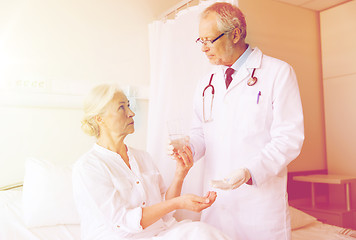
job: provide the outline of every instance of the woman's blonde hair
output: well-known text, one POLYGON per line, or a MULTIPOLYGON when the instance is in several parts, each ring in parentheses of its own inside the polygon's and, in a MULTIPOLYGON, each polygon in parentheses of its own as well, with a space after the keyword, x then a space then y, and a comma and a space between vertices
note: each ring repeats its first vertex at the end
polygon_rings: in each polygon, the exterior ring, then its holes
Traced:
POLYGON ((107 105, 113 98, 116 93, 122 93, 122 90, 115 85, 111 84, 103 84, 97 86, 93 88, 89 94, 85 99, 83 108, 84 112, 84 116, 81 122, 82 124, 81 129, 87 134, 91 136, 95 136, 97 139, 100 135, 100 129, 95 119, 95 117, 103 113, 107 105))

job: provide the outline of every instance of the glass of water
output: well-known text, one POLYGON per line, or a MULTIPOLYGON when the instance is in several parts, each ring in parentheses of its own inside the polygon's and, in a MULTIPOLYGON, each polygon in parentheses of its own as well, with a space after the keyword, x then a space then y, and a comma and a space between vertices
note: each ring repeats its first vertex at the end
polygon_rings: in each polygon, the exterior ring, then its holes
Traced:
POLYGON ((174 148, 173 150, 176 154, 178 151, 178 150, 182 150, 184 146, 189 144, 189 138, 186 130, 183 126, 183 121, 180 119, 173 119, 175 120, 171 120, 167 121, 167 126, 170 143, 174 148))

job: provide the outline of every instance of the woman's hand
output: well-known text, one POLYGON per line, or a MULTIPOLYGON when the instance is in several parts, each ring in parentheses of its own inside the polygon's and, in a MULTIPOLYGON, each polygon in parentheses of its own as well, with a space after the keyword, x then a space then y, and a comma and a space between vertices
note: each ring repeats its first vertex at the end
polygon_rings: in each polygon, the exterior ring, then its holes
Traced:
POLYGON ((192 194, 186 194, 181 196, 177 198, 179 206, 180 209, 184 209, 196 212, 200 212, 205 209, 209 207, 214 203, 217 196, 216 192, 209 191, 206 195, 207 196, 202 197, 192 194))
POLYGON ((183 183, 186 176, 190 169, 193 165, 193 158, 191 149, 187 146, 183 146, 182 150, 178 150, 177 152, 173 154, 173 156, 176 161, 176 168, 174 177, 171 184, 167 190, 165 198, 168 200, 168 199, 172 199, 177 197, 180 196, 183 183))
POLYGON ((193 165, 193 157, 192 152, 189 146, 184 146, 182 150, 178 150, 178 151, 175 155, 174 153, 174 157, 176 161, 176 176, 182 178, 183 178, 186 176, 190 169, 193 165))
POLYGON ((192 211, 199 212, 211 206, 214 202, 216 198, 216 192, 209 192, 203 197, 191 194, 187 194, 182 196, 176 197, 170 199, 150 206, 144 207, 142 211, 141 225, 144 229, 149 226, 161 218, 168 213, 175 210, 180 209, 184 209, 192 211))

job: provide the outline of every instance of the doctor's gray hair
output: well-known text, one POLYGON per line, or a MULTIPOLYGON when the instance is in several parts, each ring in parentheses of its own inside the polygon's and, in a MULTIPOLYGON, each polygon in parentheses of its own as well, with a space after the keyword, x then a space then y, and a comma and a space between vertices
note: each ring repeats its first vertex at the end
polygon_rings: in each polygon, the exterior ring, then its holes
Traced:
POLYGON ((100 129, 98 124, 95 118, 99 115, 105 112, 105 108, 109 102, 113 99, 116 93, 123 93, 122 90, 115 85, 107 84, 102 84, 94 87, 84 101, 84 107, 83 105, 84 115, 82 121, 81 120, 82 125, 81 127, 84 132, 89 135, 98 138, 100 134, 100 129))
POLYGON ((201 15, 201 19, 205 18, 206 17, 211 13, 216 13, 217 15, 217 27, 219 31, 223 33, 226 32, 230 32, 236 28, 240 29, 240 35, 241 39, 245 39, 247 34, 246 31, 246 23, 244 15, 238 7, 229 3, 223 2, 217 2, 219 3, 215 3, 208 7, 203 11, 201 15))

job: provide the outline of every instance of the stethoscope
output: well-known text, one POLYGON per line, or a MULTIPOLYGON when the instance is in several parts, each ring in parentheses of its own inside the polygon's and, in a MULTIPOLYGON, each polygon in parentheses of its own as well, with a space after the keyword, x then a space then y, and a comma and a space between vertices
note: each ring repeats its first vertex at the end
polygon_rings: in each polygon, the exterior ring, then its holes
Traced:
MULTIPOLYGON (((212 84, 211 85, 214 74, 212 74, 209 81, 208 85, 204 88, 202 95, 203 101, 203 119, 205 123, 210 122, 213 120, 212 117, 213 99, 214 100, 215 89, 213 85, 212 84), (210 114, 209 119, 206 119, 205 112, 205 91, 209 88, 211 88, 212 99, 211 101, 210 110, 210 114)), ((252 72, 251 76, 247 82, 248 87, 249 86, 252 86, 256 84, 258 80, 257 77, 254 76, 256 68, 254 68, 252 72)))

